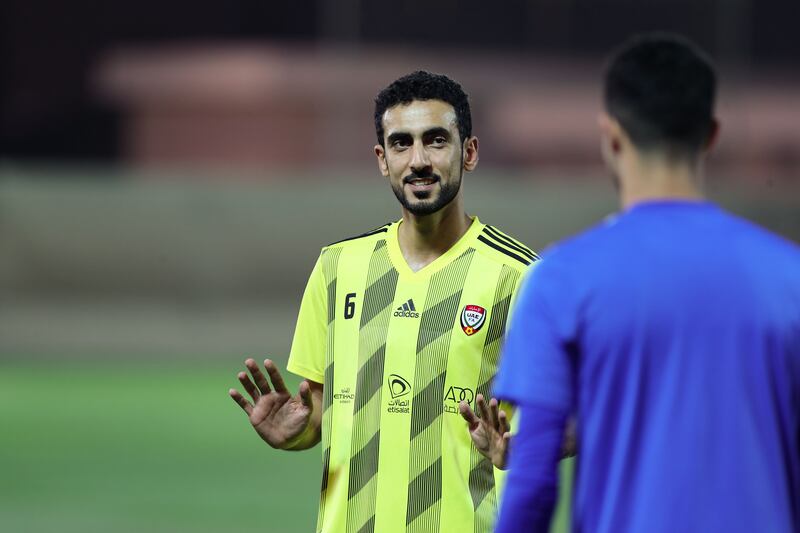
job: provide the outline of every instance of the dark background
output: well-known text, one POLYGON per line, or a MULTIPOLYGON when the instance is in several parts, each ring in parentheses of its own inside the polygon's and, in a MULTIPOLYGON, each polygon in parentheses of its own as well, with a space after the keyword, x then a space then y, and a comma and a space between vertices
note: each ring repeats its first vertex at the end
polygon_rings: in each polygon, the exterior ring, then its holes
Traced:
POLYGON ((90 71, 102 54, 119 46, 164 44, 189 40, 218 42, 265 40, 273 42, 309 44, 322 47, 334 43, 363 47, 378 44, 454 50, 472 50, 590 58, 600 56, 633 32, 660 29, 678 31, 694 39, 724 65, 740 72, 776 70, 793 77, 800 52, 800 40, 796 36, 799 5, 793 0, 748 1, 646 0, 550 0, 490 2, 471 0, 371 2, 367 1, 297 0, 290 2, 267 2, 251 0, 200 2, 183 0, 126 2, 33 0, 7 0, 0 5, 0 131, 2 155, 15 158, 113 159, 119 155, 119 111, 95 99, 88 85, 90 71))

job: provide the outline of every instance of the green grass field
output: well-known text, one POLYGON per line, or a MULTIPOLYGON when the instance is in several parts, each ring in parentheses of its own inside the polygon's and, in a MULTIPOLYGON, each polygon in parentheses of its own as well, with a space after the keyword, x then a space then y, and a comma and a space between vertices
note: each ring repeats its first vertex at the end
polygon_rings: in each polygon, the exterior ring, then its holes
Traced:
MULTIPOLYGON (((10 364, 0 366, 0 530, 12 532, 190 532, 195 533, 228 531, 289 533, 314 531, 321 462, 319 449, 296 453, 272 451, 255 436, 242 413, 227 396, 227 388, 238 385, 234 376, 239 367, 188 363, 145 363, 120 360, 112 362, 10 364)), ((553 531, 566 532, 565 510, 561 508, 553 531)))

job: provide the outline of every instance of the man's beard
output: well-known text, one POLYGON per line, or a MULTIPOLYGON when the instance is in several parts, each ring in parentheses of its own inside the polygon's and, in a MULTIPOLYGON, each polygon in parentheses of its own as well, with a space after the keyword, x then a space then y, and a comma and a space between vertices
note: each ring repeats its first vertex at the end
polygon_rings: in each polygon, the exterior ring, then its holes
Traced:
POLYGON ((456 182, 444 183, 438 175, 430 173, 423 175, 412 175, 407 177, 398 185, 392 185, 392 189, 396 197, 404 208, 414 215, 419 216, 429 215, 439 211, 451 202, 457 195, 460 189, 461 181, 461 176, 456 182), (417 197, 420 201, 416 203, 410 202, 406 196, 404 188, 408 180, 416 178, 431 178, 436 180, 440 185, 439 195, 433 200, 429 200, 417 197))

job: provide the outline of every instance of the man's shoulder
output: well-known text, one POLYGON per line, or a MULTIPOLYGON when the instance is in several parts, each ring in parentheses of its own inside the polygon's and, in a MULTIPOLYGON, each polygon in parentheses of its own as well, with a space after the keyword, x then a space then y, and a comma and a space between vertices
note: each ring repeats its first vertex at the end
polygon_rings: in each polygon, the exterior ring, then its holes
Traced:
POLYGON ((549 245, 542 250, 541 255, 542 260, 536 263, 537 279, 550 279, 553 275, 560 280, 569 279, 571 285, 581 279, 581 284, 603 272, 616 272, 620 263, 625 263, 625 247, 621 245, 618 215, 609 215, 601 221, 573 235, 568 236, 549 245))
POLYGON ((342 239, 329 244, 323 247, 322 252, 327 251, 368 247, 381 240, 385 240, 390 227, 394 222, 389 222, 365 232, 348 237, 342 239))
POLYGON ((800 245, 748 219, 729 213, 723 212, 730 234, 738 237, 740 242, 752 248, 755 254, 766 253, 774 254, 788 261, 796 263, 800 260, 800 245))
POLYGON ((493 261, 498 262, 520 271, 524 271, 533 263, 539 260, 539 255, 524 243, 494 226, 487 224, 482 224, 481 230, 477 235, 475 245, 477 250, 493 261))
POLYGON ((620 237, 619 225, 621 218, 619 214, 611 214, 593 225, 573 235, 564 238, 546 247, 542 253, 542 257, 549 258, 567 259, 571 262, 579 260, 587 256, 600 255, 608 255, 609 248, 613 248, 614 243, 618 241, 620 237))

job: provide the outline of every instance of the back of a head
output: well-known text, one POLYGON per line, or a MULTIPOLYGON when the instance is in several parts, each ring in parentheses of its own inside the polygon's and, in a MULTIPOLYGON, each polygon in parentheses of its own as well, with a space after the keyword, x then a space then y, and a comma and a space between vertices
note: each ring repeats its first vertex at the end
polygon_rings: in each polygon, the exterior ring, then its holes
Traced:
POLYGON ((714 129, 714 104, 716 88, 716 76, 710 60, 697 46, 687 39, 673 34, 652 33, 636 37, 627 42, 613 55, 605 75, 604 99, 607 112, 618 121, 636 147, 643 151, 663 151, 672 156, 693 158, 703 149, 714 129))

